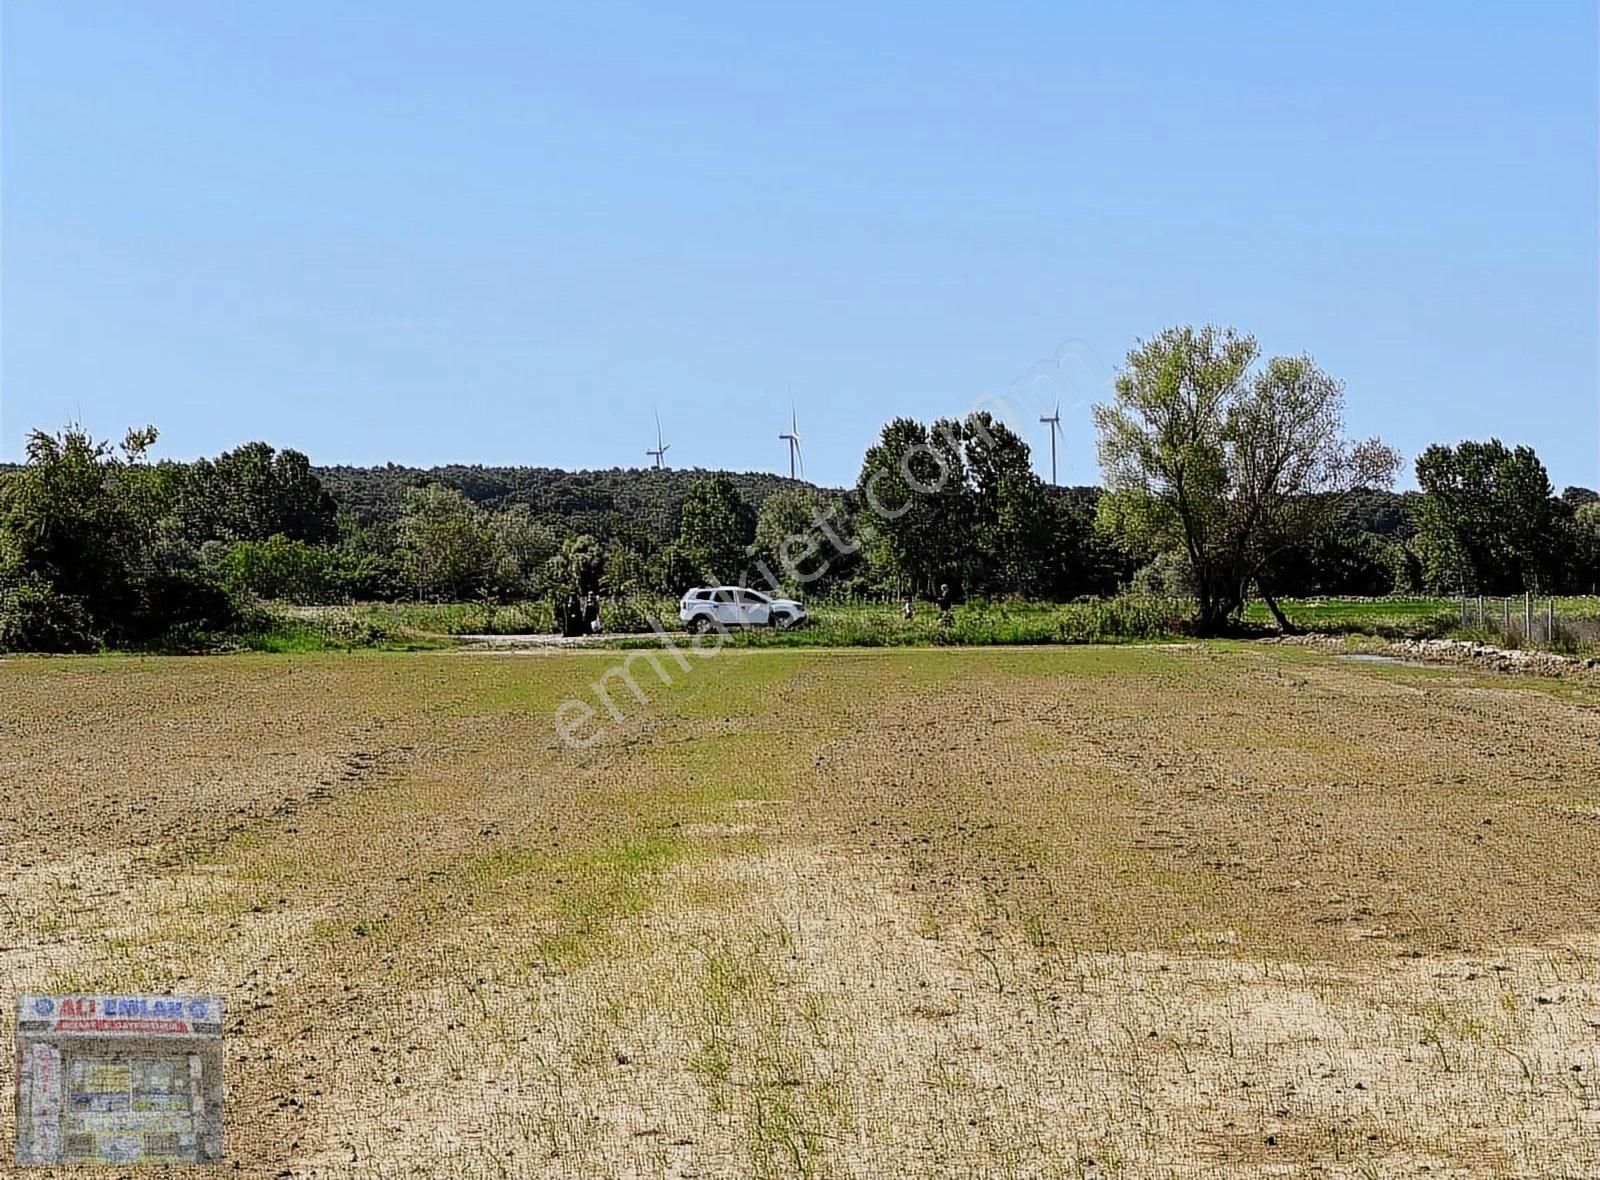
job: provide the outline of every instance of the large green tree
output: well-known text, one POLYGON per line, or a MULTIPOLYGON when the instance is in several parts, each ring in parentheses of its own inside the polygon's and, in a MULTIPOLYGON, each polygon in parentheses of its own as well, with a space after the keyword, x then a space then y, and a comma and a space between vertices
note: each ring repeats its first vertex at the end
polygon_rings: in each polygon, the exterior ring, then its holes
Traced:
POLYGON ((1575 551, 1573 589, 1581 593, 1600 593, 1600 499, 1583 503, 1577 510, 1574 517, 1575 551))
POLYGON ((604 568, 604 554, 595 538, 587 534, 578 534, 564 539, 556 552, 546 563, 546 574, 552 590, 561 598, 574 594, 583 596, 595 593, 600 589, 604 568))
POLYGON ((516 504, 491 516, 489 523, 490 556, 489 587, 499 599, 510 600, 536 597, 543 588, 546 564, 557 551, 558 545, 553 530, 543 521, 537 518, 527 504, 516 504))
POLYGON ((931 593, 942 582, 956 583, 968 593, 1060 596, 1103 587, 1091 568, 1097 561, 1087 515, 1064 490, 1048 488, 1033 470, 1030 449, 1020 436, 987 412, 977 412, 960 421, 940 420, 929 427, 908 418, 890 422, 865 457, 857 483, 860 527, 868 567, 898 588, 931 593))
POLYGON ((969 416, 962 425, 961 435, 971 497, 970 517, 974 527, 970 548, 972 558, 970 576, 975 588, 990 593, 1010 593, 1036 597, 1047 595, 1060 575, 1063 552, 1058 531, 1062 521, 1044 483, 1033 470, 1030 448, 1017 434, 985 411, 969 416))
POLYGON ((760 584, 794 591, 804 588, 815 592, 848 576, 858 562, 859 544, 854 535, 854 516, 843 496, 807 486, 782 489, 766 498, 757 514, 753 544, 760 584))
POLYGON ((336 505, 302 453, 289 449, 278 451, 264 442, 250 442, 211 460, 201 459, 190 467, 181 486, 178 512, 190 537, 197 543, 208 540, 265 541, 276 535, 309 543, 329 542, 337 536, 336 505))
POLYGON ((435 484, 412 491, 396 530, 401 569, 407 583, 418 598, 437 601, 460 600, 474 597, 483 589, 490 570, 491 534, 485 513, 456 490, 435 484))
POLYGON ((910 418, 898 418, 884 426, 879 441, 867 450, 857 482, 863 534, 870 530, 869 561, 891 567, 899 589, 930 593, 943 581, 961 582, 971 555, 971 503, 960 424, 949 420, 936 421, 931 428, 910 418))
POLYGON ((754 512, 742 498, 732 480, 723 472, 694 480, 683 505, 678 541, 679 548, 701 581, 735 584, 744 578, 748 559, 747 549, 754 534, 754 512))
POLYGON ((1416 476, 1423 495, 1417 514, 1417 548, 1423 559, 1425 580, 1431 589, 1447 592, 1469 591, 1494 595, 1555 588, 1570 538, 1546 469, 1533 450, 1525 446, 1509 448, 1496 438, 1485 442, 1465 441, 1455 446, 1435 444, 1416 459, 1416 476))
POLYGON ((153 427, 129 432, 118 449, 74 427, 58 435, 35 431, 28 438, 26 466, 9 476, 0 490, 0 647, 63 650, 144 644, 176 630, 217 628, 232 622, 234 612, 225 593, 198 566, 193 548, 185 544, 172 512, 179 467, 146 463, 146 453, 157 437, 153 427))
POLYGON ((1213 633, 1238 616, 1251 589, 1259 590, 1283 627, 1290 626, 1277 607, 1272 588, 1273 562, 1290 546, 1319 532, 1354 490, 1391 482, 1398 456, 1376 440, 1353 444, 1343 437, 1343 387, 1307 357, 1274 357, 1260 365, 1257 341, 1230 328, 1171 328, 1132 349, 1116 382, 1114 402, 1095 407, 1100 462, 1108 491, 1099 508, 1105 528, 1130 548, 1181 551, 1188 563, 1198 603, 1198 628, 1213 633))

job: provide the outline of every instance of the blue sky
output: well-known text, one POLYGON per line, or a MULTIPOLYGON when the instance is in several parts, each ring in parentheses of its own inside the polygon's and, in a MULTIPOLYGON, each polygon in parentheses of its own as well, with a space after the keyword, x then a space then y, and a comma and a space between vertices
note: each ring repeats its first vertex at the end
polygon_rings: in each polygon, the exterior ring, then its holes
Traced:
MULTIPOLYGON (((883 420, 903 413, 931 419, 1004 395, 1031 417, 1062 397, 1064 483, 1096 480, 1089 408, 1134 340, 1177 322, 1223 322, 1255 333, 1267 352, 1308 352, 1347 383, 1351 433, 1381 435, 1411 460, 1427 442, 1494 435, 1535 445, 1557 482, 1600 485, 1600 400, 1597 396, 1595 4, 892 4, 788 7, 471 3, 7 3, 3 15, 0 458, 17 459, 28 429, 80 420, 102 435, 153 421, 165 455, 188 458, 259 437, 327 462, 484 462, 586 467, 643 464, 659 407, 675 465, 780 470, 792 388, 810 477, 845 484, 883 420)), ((1048 469, 1047 435, 1032 423, 1036 462, 1048 469)))

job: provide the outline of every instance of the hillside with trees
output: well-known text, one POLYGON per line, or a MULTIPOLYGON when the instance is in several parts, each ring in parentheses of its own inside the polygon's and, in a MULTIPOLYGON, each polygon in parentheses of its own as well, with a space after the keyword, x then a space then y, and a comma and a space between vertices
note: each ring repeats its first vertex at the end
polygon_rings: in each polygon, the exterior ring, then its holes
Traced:
POLYGON ((928 422, 896 418, 865 451, 854 485, 836 490, 769 474, 666 469, 585 471, 456 465, 437 468, 316 466, 304 455, 256 441, 193 464, 154 460, 155 428, 134 429, 115 447, 78 429, 30 435, 25 464, 0 469, 0 650, 202 647, 251 622, 260 603, 426 602, 557 603, 579 594, 615 602, 676 595, 691 584, 735 581, 814 597, 933 595, 946 584, 956 597, 1064 601, 1132 591, 1193 600, 1199 631, 1234 627, 1247 600, 1319 595, 1591 593, 1600 588, 1600 494, 1571 486, 1558 495, 1534 452, 1493 439, 1431 446, 1415 461, 1417 492, 1388 489, 1400 459, 1380 442, 1344 438, 1342 385, 1305 357, 1261 357, 1253 339, 1230 330, 1175 328, 1135 347, 1097 421, 1105 487, 1056 488, 1037 477, 1027 442, 988 414, 928 422))

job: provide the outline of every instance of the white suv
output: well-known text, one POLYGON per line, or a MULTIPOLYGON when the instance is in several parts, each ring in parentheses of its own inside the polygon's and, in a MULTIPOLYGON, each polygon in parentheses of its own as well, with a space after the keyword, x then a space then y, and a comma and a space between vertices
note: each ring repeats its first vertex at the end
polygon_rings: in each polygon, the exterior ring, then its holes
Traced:
POLYGON ((730 627, 769 626, 775 628, 786 628, 805 622, 808 618, 804 606, 792 600, 775 598, 751 589, 735 587, 703 587, 689 590, 681 599, 679 618, 691 632, 702 632, 715 626, 730 627))

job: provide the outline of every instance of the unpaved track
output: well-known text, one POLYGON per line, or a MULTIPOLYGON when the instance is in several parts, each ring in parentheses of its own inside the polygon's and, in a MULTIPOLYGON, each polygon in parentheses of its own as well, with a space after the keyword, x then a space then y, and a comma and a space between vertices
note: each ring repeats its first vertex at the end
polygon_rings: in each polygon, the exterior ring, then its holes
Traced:
POLYGON ((550 723, 559 702, 584 696, 618 652, 575 652, 524 663, 443 653, 368 658, 6 662, 0 677, 0 974, 13 988, 204 988, 229 996, 229 1147, 241 1175, 346 1176, 938 1176, 1600 1175, 1598 872, 1600 868, 1600 700, 1585 690, 1435 671, 1344 666, 1312 653, 1206 648, 1035 652, 725 652, 662 688, 641 668, 650 697, 592 751, 567 750, 550 723))

